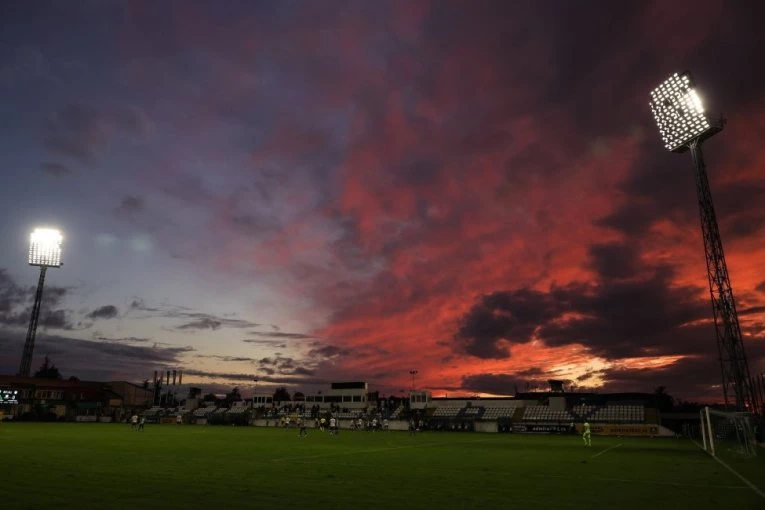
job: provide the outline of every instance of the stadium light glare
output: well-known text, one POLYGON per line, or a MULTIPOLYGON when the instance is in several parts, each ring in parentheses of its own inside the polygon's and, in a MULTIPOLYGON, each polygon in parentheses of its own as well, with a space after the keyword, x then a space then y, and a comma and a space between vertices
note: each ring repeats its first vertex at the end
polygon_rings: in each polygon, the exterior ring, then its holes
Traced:
POLYGON ((61 257, 61 246, 63 237, 58 229, 38 228, 31 232, 28 263, 35 266, 58 267, 62 266, 61 257))
POLYGON ((697 138, 714 129, 707 116, 701 98, 698 93, 690 73, 685 72, 681 74, 676 73, 671 76, 651 92, 650 106, 666 149, 675 152, 682 152, 687 150, 687 144, 692 140, 697 138))

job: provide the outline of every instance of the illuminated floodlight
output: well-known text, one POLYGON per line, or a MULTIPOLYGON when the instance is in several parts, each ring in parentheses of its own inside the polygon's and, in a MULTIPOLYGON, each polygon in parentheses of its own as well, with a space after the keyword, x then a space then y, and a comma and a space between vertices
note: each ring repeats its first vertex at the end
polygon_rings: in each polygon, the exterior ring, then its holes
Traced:
POLYGON ((703 136, 712 131, 718 131, 710 123, 701 99, 695 88, 694 82, 689 72, 685 72, 681 74, 675 73, 652 91, 650 105, 666 149, 675 152, 682 152, 687 149, 686 144, 692 140, 703 136))
POLYGON ((61 245, 63 238, 60 232, 56 229, 38 228, 32 232, 30 240, 29 257, 29 265, 52 267, 59 267, 62 265, 61 260, 61 245))

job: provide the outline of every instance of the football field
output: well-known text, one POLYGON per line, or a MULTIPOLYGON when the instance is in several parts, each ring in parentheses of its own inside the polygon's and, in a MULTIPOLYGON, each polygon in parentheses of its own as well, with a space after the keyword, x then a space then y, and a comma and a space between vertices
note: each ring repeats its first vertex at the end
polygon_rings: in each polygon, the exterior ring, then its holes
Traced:
POLYGON ((658 509, 686 508, 696 510, 765 509, 765 450, 757 459, 739 460, 731 456, 728 464, 752 483, 754 488, 686 440, 593 437, 593 448, 584 448, 579 436, 546 436, 424 432, 413 437, 405 432, 366 432, 342 431, 337 437, 309 429, 309 438, 298 439, 296 430, 237 427, 147 425, 145 432, 131 431, 127 424, 55 424, 1 423, 0 432, 1 467, 3 490, 0 496, 1 509, 183 509, 202 508, 219 510, 273 508, 500 509, 658 509))

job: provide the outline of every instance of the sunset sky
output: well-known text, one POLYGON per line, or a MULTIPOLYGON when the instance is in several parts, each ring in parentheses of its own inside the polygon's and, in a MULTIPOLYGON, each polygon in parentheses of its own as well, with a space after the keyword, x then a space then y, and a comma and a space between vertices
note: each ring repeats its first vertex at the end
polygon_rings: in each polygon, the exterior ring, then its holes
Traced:
POLYGON ((718 400, 720 379, 691 157, 665 152, 648 108, 650 90, 675 71, 692 70, 707 110, 728 119, 727 128, 704 145, 711 184, 752 373, 765 372, 765 71, 764 2, 687 1, 208 1, 0 2, 0 374, 17 372, 38 273, 26 264, 29 232, 36 226, 56 226, 64 233, 64 267, 48 271, 33 370, 47 353, 67 378, 141 381, 164 369, 183 369, 185 382, 212 388, 270 388, 285 384, 293 391, 322 389, 332 380, 363 380, 388 395, 411 387, 410 369, 418 369, 417 386, 440 394, 508 395, 554 378, 599 391, 653 391, 659 384, 683 399, 718 400))

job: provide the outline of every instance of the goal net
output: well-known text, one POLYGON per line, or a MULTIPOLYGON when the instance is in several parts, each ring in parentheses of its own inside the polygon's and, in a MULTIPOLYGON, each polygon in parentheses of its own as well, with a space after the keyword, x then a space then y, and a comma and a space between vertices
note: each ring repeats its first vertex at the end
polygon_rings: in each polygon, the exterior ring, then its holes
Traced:
POLYGON ((722 412, 705 407, 700 412, 702 438, 704 449, 715 456, 727 456, 731 455, 749 457, 757 456, 757 448, 754 430, 755 423, 751 413, 741 412, 722 412))

